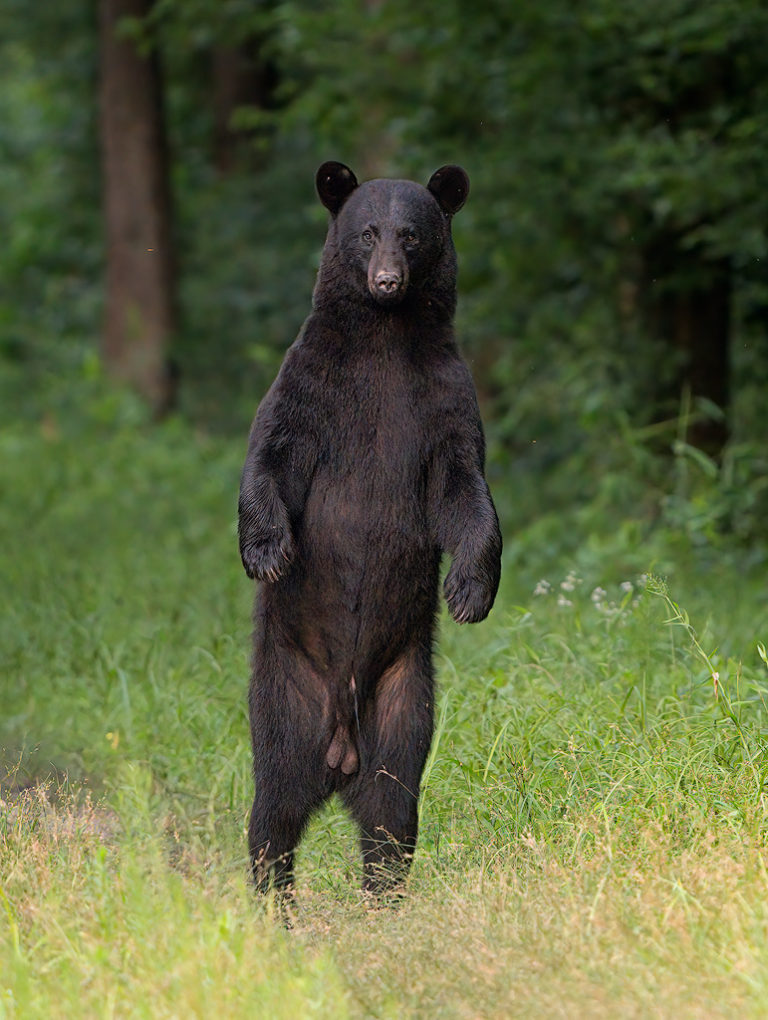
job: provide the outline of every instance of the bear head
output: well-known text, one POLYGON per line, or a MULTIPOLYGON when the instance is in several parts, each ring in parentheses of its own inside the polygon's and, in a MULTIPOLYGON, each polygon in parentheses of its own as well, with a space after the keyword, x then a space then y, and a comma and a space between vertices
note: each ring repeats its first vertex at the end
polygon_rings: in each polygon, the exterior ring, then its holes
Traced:
POLYGON ((469 179, 462 167, 447 165, 435 172, 425 187, 407 180, 376 179, 359 185, 353 172, 341 162, 326 162, 317 171, 316 182, 319 197, 332 216, 316 290, 316 298, 336 296, 354 297, 381 308, 412 307, 415 301, 429 301, 452 314, 455 303, 456 264, 450 229, 451 217, 462 207, 469 193, 469 179))

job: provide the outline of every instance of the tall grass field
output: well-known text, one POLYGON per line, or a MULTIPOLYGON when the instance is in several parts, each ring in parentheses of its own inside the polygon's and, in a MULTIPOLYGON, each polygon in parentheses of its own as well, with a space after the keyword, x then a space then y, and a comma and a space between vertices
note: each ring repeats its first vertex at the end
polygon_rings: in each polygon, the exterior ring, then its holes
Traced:
POLYGON ((359 893, 360 870, 355 831, 335 801, 317 816, 300 848, 292 929, 284 927, 272 902, 250 892, 245 835, 252 791, 246 703, 252 586, 240 568, 235 535, 236 492, 245 443, 197 435, 177 421, 153 428, 112 407, 95 403, 65 425, 52 414, 37 425, 6 423, 0 431, 0 1018, 227 1018, 764 1017, 768 1011, 768 878, 766 846, 768 799, 768 603, 764 570, 732 550, 692 549, 672 536, 565 511, 518 520, 515 477, 498 469, 490 479, 503 521, 506 547, 500 598, 486 623, 461 629, 442 616, 436 657, 440 691, 435 739, 422 785, 420 839, 405 897, 397 906, 371 907, 359 893))

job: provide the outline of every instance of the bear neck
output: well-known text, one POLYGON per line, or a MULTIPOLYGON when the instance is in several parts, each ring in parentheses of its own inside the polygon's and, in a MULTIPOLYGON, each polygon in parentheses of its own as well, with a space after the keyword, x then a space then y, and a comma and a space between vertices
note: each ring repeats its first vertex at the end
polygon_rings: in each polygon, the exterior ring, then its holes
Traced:
POLYGON ((412 291, 398 304, 391 306, 378 304, 374 299, 356 292, 339 293, 335 288, 329 293, 325 288, 317 287, 313 296, 313 312, 335 319, 337 328, 342 328, 345 322, 353 325, 356 332, 367 326, 373 333, 383 329, 398 332, 418 331, 426 327, 452 326, 455 308, 455 298, 438 296, 434 292, 412 291))

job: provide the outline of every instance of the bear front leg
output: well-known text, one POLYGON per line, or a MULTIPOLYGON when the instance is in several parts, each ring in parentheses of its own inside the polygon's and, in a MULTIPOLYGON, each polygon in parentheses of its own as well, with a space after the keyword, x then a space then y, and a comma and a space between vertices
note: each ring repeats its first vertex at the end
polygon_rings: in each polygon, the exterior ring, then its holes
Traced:
POLYGON ((460 541, 454 547, 452 564, 446 576, 443 588, 449 611, 458 624, 479 622, 486 618, 494 602, 500 578, 501 537, 497 517, 486 485, 482 480, 481 498, 477 499, 469 509, 462 508, 465 522, 460 541))
POLYGON ((452 555, 453 561, 445 579, 443 590, 450 613, 457 623, 474 623, 485 619, 493 604, 500 580, 502 540, 497 515, 485 480, 480 473, 454 466, 451 473, 452 485, 439 502, 436 510, 438 535, 441 547, 452 555))
POLYGON ((443 417, 454 424, 435 448, 430 466, 429 487, 430 529, 439 548, 453 558, 444 583, 444 594, 451 614, 457 623, 477 623, 487 616, 494 602, 500 579, 502 541, 497 514, 484 475, 484 443, 482 428, 471 383, 468 378, 455 407, 444 409, 443 417))
POLYGON ((250 477, 244 473, 239 502, 239 520, 238 524, 240 555, 246 572, 250 578, 273 583, 286 573, 294 558, 295 549, 286 507, 278 495, 275 484, 269 475, 250 477))

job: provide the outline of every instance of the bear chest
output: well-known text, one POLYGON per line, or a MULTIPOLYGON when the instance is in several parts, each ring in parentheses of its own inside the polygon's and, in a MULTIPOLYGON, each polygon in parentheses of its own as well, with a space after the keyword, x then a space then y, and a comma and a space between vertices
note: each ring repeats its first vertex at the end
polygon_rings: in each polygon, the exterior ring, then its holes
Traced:
POLYGON ((431 442, 426 423, 424 387, 418 375, 407 371, 402 365, 383 365, 364 370, 339 372, 322 395, 323 411, 320 416, 323 425, 319 440, 318 466, 328 474, 341 480, 353 474, 367 490, 413 489, 428 460, 431 442))

